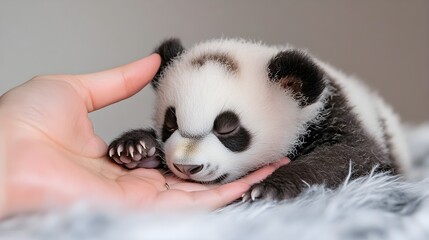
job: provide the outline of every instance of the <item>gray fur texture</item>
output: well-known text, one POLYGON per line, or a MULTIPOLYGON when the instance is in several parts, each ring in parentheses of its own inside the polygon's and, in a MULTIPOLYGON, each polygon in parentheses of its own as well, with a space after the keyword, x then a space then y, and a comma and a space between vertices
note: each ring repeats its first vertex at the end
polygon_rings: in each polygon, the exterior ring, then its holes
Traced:
POLYGON ((415 154, 417 174, 415 181, 406 181, 400 178, 383 174, 377 174, 345 182, 336 191, 320 186, 311 187, 295 199, 276 203, 269 202, 237 203, 212 213, 196 212, 145 213, 125 212, 118 209, 94 210, 79 204, 65 211, 54 211, 50 213, 14 217, 0 221, 0 239, 167 239, 219 239, 226 240, 244 239, 248 240, 257 239, 391 239, 429 239, 429 155, 427 155, 429 147, 429 125, 408 129, 410 148, 415 154))

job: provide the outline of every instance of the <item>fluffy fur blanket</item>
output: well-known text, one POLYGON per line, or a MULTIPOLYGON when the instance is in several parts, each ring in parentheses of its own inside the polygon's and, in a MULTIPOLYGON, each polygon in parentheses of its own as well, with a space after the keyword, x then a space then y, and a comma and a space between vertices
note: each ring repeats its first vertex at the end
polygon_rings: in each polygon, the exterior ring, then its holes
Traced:
POLYGON ((172 213, 134 213, 111 210, 95 211, 79 205, 66 211, 15 217, 0 222, 0 239, 165 239, 232 239, 373 239, 429 239, 429 125, 416 128, 410 128, 408 132, 411 151, 415 160, 415 176, 420 179, 413 182, 382 174, 378 174, 350 181, 346 180, 340 188, 333 190, 320 186, 314 186, 295 199, 275 204, 267 202, 259 202, 255 204, 234 204, 216 212, 206 213, 199 212, 189 213, 178 212, 172 213))

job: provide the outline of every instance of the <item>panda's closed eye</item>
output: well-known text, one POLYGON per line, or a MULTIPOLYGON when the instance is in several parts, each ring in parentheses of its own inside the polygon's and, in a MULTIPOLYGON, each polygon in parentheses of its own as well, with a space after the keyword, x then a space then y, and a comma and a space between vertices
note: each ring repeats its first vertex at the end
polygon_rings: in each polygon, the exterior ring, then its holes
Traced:
POLYGON ((175 109, 171 107, 166 111, 164 126, 165 124, 165 129, 170 132, 173 132, 178 129, 177 120, 175 113, 175 109))
POLYGON ((213 129, 214 133, 219 136, 226 136, 234 133, 239 128, 240 124, 238 116, 234 113, 230 111, 226 111, 217 116, 214 122, 213 129))
POLYGON ((163 123, 161 139, 164 142, 178 129, 177 118, 176 119, 175 108, 173 107, 168 107, 166 110, 164 118, 164 123, 163 123))

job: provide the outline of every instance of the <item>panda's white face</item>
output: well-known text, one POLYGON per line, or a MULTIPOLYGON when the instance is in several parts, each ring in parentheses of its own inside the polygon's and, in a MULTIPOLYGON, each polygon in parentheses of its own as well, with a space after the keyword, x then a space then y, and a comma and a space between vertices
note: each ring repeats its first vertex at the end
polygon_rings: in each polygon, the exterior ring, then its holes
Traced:
POLYGON ((158 81, 155 120, 156 127, 164 144, 165 160, 170 170, 179 177, 201 182, 227 182, 237 179, 260 166, 277 160, 291 151, 298 140, 298 135, 302 133, 303 124, 314 117, 321 105, 316 103, 302 109, 290 93, 280 86, 269 81, 267 67, 269 60, 280 50, 252 43, 233 40, 219 40, 201 44, 183 53, 172 61, 162 74, 158 81))

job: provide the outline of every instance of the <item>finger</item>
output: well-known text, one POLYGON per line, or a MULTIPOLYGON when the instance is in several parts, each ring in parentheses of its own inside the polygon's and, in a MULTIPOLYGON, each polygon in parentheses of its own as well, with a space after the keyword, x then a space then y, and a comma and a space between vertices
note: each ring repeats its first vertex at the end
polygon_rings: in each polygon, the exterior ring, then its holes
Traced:
POLYGON ((214 185, 212 188, 212 185, 206 185, 198 183, 188 182, 181 182, 183 183, 169 184, 170 188, 170 189, 179 190, 187 192, 202 191, 214 188, 214 185))
POLYGON ((274 168, 278 168, 289 163, 290 163, 290 159, 286 157, 283 158, 276 162, 270 164, 270 165, 276 167, 274 168))
POLYGON ((213 210, 226 205, 232 202, 237 199, 246 191, 250 188, 250 185, 240 182, 235 182, 233 183, 225 184, 213 189, 198 191, 187 192, 187 191, 171 189, 172 190, 161 192, 158 199, 157 199, 154 207, 164 210, 171 209, 208 209, 213 210), (174 201, 172 202, 172 198, 174 201))
POLYGON ((242 178, 237 180, 236 182, 243 182, 252 185, 261 181, 271 174, 273 172, 278 168, 289 163, 290 162, 289 158, 282 158, 277 162, 270 164, 259 169, 242 178))
POLYGON ((122 66, 101 72, 88 74, 78 75, 76 79, 83 88, 80 88, 81 94, 85 101, 88 112, 96 110, 111 104, 129 97, 135 94, 151 81, 158 69, 160 64, 160 57, 157 53, 150 56, 122 66))

